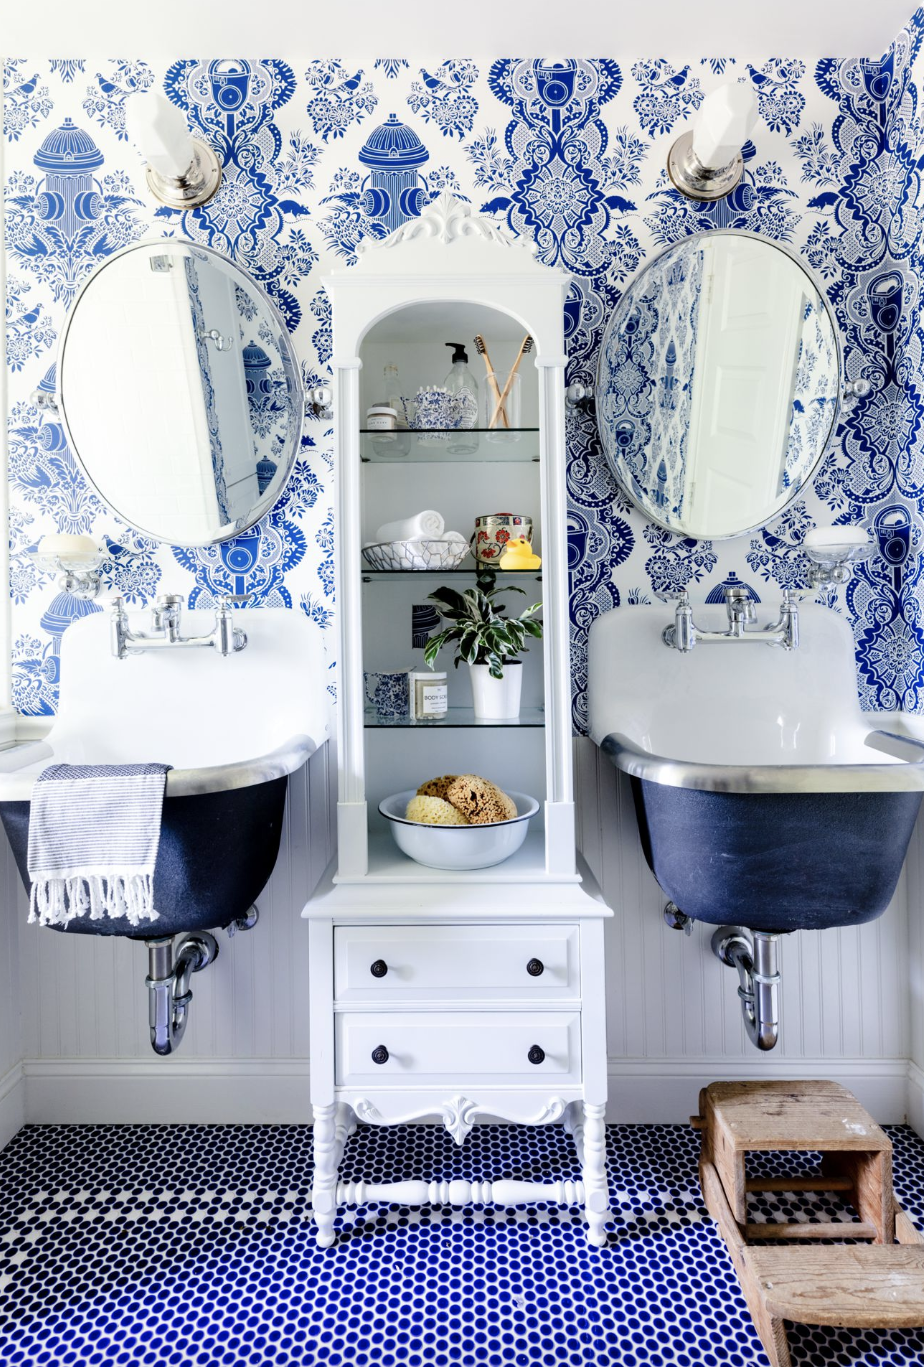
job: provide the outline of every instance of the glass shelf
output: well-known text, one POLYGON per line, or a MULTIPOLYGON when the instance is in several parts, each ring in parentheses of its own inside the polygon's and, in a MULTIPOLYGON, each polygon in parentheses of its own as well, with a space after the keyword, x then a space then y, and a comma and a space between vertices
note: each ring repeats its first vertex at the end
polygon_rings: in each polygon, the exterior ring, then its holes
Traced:
POLYGON ((538 462, 538 427, 523 428, 399 430, 395 432, 379 432, 360 429, 361 442, 360 447, 361 460, 365 463, 427 462, 456 463, 499 461, 538 462), (455 443, 464 443, 465 447, 474 446, 474 450, 458 451, 455 443))
MULTIPOLYGON (((402 580, 411 581, 428 577, 453 577, 467 577, 472 580, 488 577, 483 569, 477 569, 473 566, 450 569, 428 569, 407 571, 397 570, 374 570, 364 565, 362 569, 362 583, 383 580, 402 580)), ((531 570, 509 571, 488 569, 488 572, 498 587, 518 581, 542 581, 541 571, 531 570)))
POLYGON ((420 721, 405 717, 380 718, 372 709, 366 708, 364 715, 364 728, 403 729, 417 728, 429 730, 478 727, 542 727, 546 724, 544 708, 534 707, 522 707, 518 718, 495 720, 476 719, 472 707, 451 707, 444 718, 438 720, 420 721))

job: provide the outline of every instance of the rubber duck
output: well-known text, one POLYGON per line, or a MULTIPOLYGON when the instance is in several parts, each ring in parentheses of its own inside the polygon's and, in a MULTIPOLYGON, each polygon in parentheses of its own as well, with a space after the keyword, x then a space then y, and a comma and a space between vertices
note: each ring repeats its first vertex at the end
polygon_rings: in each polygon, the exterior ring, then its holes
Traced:
POLYGON ((499 562, 499 568, 503 570, 531 570, 540 568, 541 560, 539 556, 534 554, 530 543, 524 536, 513 538, 508 542, 499 562))

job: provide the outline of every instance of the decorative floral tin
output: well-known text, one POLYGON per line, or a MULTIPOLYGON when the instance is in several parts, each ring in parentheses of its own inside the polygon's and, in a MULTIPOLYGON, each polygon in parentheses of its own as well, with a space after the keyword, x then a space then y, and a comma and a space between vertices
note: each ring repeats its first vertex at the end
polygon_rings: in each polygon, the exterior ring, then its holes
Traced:
POLYGON ((528 541, 532 541, 533 520, 528 516, 504 513, 477 516, 475 520, 475 531, 472 542, 472 549, 476 560, 489 564, 495 563, 503 552, 508 541, 513 537, 523 537, 528 541))

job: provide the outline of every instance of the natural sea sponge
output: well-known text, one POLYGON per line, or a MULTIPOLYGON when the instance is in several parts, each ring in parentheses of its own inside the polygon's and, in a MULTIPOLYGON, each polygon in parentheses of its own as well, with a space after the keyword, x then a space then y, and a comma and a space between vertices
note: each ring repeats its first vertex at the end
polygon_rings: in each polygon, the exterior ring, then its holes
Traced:
POLYGON ((409 801, 405 815, 408 820, 420 823, 447 826, 457 826, 471 824, 461 811, 444 799, 435 796, 417 795, 409 801))
POLYGON ((517 808, 513 800, 491 782, 477 775, 468 774, 456 777, 446 790, 447 801, 465 816, 470 824, 486 824, 505 821, 517 816, 517 808))
POLYGON ((425 782, 417 790, 418 795, 437 797, 445 800, 450 785, 456 781, 458 775, 445 775, 425 782))

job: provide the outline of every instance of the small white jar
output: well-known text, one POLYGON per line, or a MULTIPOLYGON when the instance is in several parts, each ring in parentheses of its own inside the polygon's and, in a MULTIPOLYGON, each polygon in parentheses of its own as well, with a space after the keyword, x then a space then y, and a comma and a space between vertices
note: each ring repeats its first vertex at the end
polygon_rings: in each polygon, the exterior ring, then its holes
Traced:
POLYGON ((373 405, 368 408, 366 418, 366 430, 377 432, 393 432, 397 430, 398 422, 397 411, 392 407, 385 405, 373 405))

